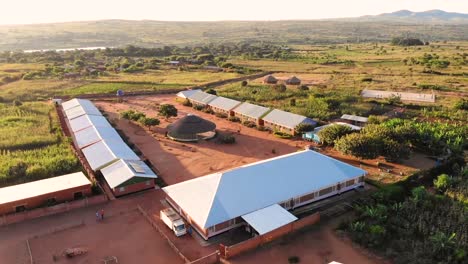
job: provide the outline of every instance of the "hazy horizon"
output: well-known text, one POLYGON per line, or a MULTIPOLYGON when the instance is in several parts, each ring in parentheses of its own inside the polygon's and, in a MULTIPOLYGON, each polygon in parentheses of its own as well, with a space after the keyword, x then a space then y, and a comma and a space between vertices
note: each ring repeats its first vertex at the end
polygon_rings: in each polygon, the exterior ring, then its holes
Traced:
POLYGON ((287 2, 274 0, 242 0, 224 3, 220 1, 210 0, 189 1, 183 0, 162 1, 158 0, 135 0, 131 2, 104 0, 95 1, 89 0, 74 1, 50 0, 19 0, 0 5, 5 12, 0 17, 0 25, 36 24, 104 20, 108 19, 135 20, 180 21, 202 22, 207 21, 261 21, 284 20, 304 20, 355 17, 393 12, 404 9, 418 12, 436 9, 440 9, 449 12, 468 13, 468 1, 448 0, 425 1, 421 0, 395 0, 391 1, 375 0, 362 0, 348 1, 330 0, 326 1, 306 0, 291 0, 287 2))

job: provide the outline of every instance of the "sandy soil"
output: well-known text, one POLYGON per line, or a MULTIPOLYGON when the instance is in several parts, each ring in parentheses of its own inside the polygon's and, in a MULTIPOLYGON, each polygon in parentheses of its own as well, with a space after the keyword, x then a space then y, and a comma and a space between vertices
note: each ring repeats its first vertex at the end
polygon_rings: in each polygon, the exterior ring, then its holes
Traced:
POLYGON ((296 256, 300 258, 300 263, 315 264, 321 264, 328 263, 332 261, 349 264, 384 264, 385 262, 367 254, 359 248, 354 247, 350 241, 337 236, 334 229, 338 221, 334 221, 319 225, 315 228, 304 232, 281 240, 273 244, 234 258, 229 262, 233 264, 280 263, 288 263, 288 258, 292 256, 296 256))
POLYGON ((225 170, 261 160, 294 152, 304 147, 307 143, 299 140, 290 140, 278 139, 271 134, 230 122, 224 119, 197 111, 189 107, 185 107, 174 101, 174 95, 169 96, 160 96, 131 98, 123 103, 101 101, 96 103, 99 107, 108 113, 110 118, 115 120, 119 129, 123 130, 133 143, 137 145, 144 155, 148 159, 155 165, 160 175, 167 184, 173 184, 219 171, 225 170), (165 126, 188 114, 189 112, 216 123, 218 132, 225 134, 234 134, 236 138, 236 144, 226 145, 216 143, 216 139, 194 143, 183 143, 170 140, 165 137, 165 126), (157 104, 168 103, 174 104, 178 108, 179 114, 177 118, 172 118, 168 121, 161 119, 161 124, 150 131, 132 122, 118 119, 118 112, 132 109, 144 112, 148 116, 157 116, 157 104), (240 134, 236 133, 240 129, 240 134))
POLYGON ((59 255, 67 248, 83 247, 89 250, 86 254, 69 259, 63 256, 59 257, 57 263, 97 263, 107 256, 117 256, 119 263, 149 263, 158 259, 163 259, 169 263, 184 263, 164 240, 158 238, 158 234, 156 232, 136 210, 122 215, 117 215, 105 218, 104 221, 73 228, 30 240, 31 248, 35 263, 51 263, 53 255, 59 255))

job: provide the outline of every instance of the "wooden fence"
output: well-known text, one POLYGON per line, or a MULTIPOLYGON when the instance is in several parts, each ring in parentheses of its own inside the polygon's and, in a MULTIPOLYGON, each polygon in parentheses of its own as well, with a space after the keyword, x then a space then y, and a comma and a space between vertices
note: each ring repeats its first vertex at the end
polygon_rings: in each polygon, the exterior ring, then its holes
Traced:
POLYGON ((320 221, 320 213, 315 213, 315 214, 308 216, 286 225, 265 234, 261 235, 255 237, 237 244, 230 246, 220 245, 220 256, 225 259, 231 258, 245 252, 252 250, 270 242, 308 226, 315 224, 320 221))

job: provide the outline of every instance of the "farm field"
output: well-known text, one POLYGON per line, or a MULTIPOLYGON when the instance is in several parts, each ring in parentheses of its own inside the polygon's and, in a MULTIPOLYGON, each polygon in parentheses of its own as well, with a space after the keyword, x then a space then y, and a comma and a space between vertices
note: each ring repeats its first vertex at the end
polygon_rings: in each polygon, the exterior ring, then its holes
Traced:
POLYGON ((13 106, 4 104, 0 104, 0 186, 4 186, 42 179, 50 177, 78 171, 80 167, 77 159, 72 151, 70 146, 66 139, 62 137, 57 115, 53 106, 51 105, 39 102, 25 103, 20 106, 13 106))

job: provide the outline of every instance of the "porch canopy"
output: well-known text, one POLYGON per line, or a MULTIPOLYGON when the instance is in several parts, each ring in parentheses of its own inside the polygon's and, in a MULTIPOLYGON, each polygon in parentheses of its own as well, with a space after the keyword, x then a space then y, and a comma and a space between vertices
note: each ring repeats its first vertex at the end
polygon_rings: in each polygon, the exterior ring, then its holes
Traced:
POLYGON ((251 226, 261 235, 277 229, 298 219, 298 218, 293 215, 285 209, 277 204, 275 204, 264 208, 242 216, 243 219, 251 226))

